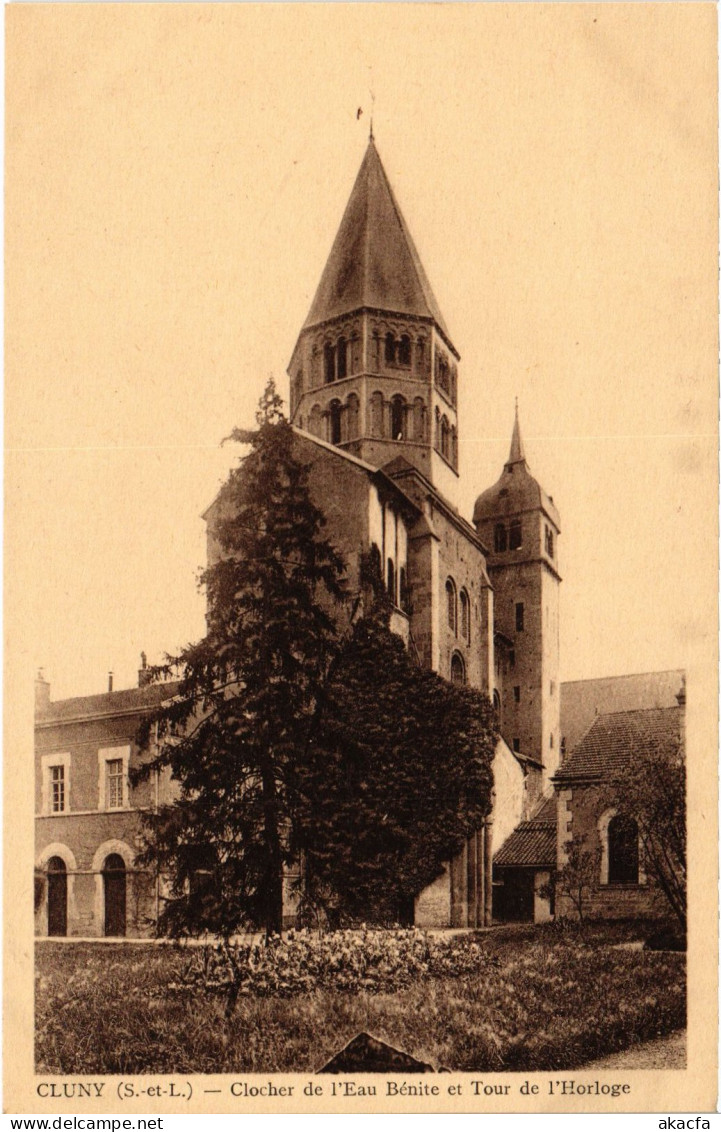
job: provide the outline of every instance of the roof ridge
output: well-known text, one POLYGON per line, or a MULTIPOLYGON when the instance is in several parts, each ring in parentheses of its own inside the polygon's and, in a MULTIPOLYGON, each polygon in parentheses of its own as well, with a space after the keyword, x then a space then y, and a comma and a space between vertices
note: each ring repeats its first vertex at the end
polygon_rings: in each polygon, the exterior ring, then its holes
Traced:
POLYGON ((683 668, 674 669, 654 670, 641 672, 595 677, 580 678, 573 680, 566 680, 561 682, 561 687, 573 684, 585 684, 598 683, 602 681, 613 681, 638 678, 644 676, 667 676, 681 674, 685 671, 683 668))
POLYGON ((340 458, 344 459, 356 465, 365 471, 375 473, 382 470, 357 456, 336 445, 333 445, 303 428, 295 424, 291 426, 294 432, 298 434, 303 438, 312 442, 321 448, 340 458))
POLYGON ((533 826, 534 827, 555 827, 557 824, 557 820, 549 819, 536 819, 530 818, 522 821, 515 827, 517 830, 523 827, 533 826))
POLYGON ((611 716, 637 714, 664 711, 681 711, 680 705, 669 705, 659 705, 655 706, 620 709, 609 711, 598 712, 593 722, 601 718, 611 716))
MULTIPOLYGON (((365 214, 363 218, 364 230, 362 276, 363 280, 363 291, 366 292, 368 284, 370 271, 370 226, 369 221, 370 199, 370 167, 364 158, 362 168, 365 169, 366 188, 365 197, 365 214)), ((371 136, 367 149, 373 148, 377 152, 374 139, 371 136)))
POLYGON ((408 244, 412 266, 415 274, 417 282, 424 297, 430 313, 434 320, 439 322, 440 328, 447 334, 440 310, 421 262, 420 256, 391 184, 376 148, 379 166, 386 184, 392 205, 399 224, 408 244))

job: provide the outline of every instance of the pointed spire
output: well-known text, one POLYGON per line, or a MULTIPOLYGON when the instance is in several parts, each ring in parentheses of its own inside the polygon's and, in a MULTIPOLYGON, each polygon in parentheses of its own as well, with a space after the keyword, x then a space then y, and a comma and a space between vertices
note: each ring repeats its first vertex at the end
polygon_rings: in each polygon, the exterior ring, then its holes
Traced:
POLYGON ((448 331, 418 254, 383 167, 371 131, 365 155, 304 327, 308 327, 365 307, 431 318, 450 344, 448 331))
POLYGON ((506 466, 507 468, 518 463, 526 463, 524 448, 520 429, 518 407, 518 399, 516 396, 515 403, 515 414, 511 445, 509 456, 506 466))

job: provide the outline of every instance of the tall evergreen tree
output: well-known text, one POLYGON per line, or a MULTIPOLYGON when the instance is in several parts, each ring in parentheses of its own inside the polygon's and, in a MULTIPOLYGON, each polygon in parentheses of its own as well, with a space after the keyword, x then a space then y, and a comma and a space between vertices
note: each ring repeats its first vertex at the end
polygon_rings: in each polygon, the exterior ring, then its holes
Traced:
POLYGON ((369 615, 358 620, 341 648, 329 678, 315 730, 302 763, 303 810, 294 827, 304 863, 304 895, 311 909, 321 910, 337 923, 365 920, 389 922, 409 913, 415 896, 441 873, 444 862, 455 856, 492 810, 492 761, 498 736, 497 721, 491 702, 477 690, 453 684, 415 664, 400 637, 389 631, 387 611, 380 601, 369 615))
POLYGON ((226 938, 242 927, 263 925, 269 934, 282 929, 283 869, 289 862, 293 818, 297 808, 299 764, 337 640, 336 613, 345 596, 344 563, 323 532, 324 518, 309 496, 307 469, 296 457, 292 428, 281 413, 281 402, 271 380, 260 403, 255 432, 234 431, 230 439, 251 445, 249 452, 223 485, 218 499, 220 559, 201 576, 208 598, 207 635, 156 670, 157 676, 181 672, 177 694, 144 725, 142 738, 150 753, 136 777, 169 771, 179 788, 177 800, 146 816, 146 846, 141 863, 154 865, 170 886, 159 928, 174 935, 208 931, 226 938))

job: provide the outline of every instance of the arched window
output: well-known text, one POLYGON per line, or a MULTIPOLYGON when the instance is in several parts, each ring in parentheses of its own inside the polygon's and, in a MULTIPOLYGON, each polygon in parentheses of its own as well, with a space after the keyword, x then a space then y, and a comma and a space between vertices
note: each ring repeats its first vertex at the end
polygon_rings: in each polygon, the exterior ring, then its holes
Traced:
POLYGON ((454 634, 457 632, 457 599, 455 583, 450 577, 446 583, 447 613, 448 625, 454 634))
POLYGON ((444 415, 441 420, 441 455, 448 461, 450 456, 449 446, 449 425, 446 416, 444 415))
POLYGON ((413 440, 423 442, 426 438, 426 413, 425 404, 422 398, 419 397, 415 399, 413 406, 413 440))
POLYGON ((374 331, 372 335, 371 344, 371 362, 374 372, 378 372, 381 367, 381 341, 378 332, 374 331))
POLYGON ((302 368, 297 371, 293 380, 293 408, 294 410, 303 395, 303 371, 302 368))
POLYGON ((460 594, 460 630, 462 638, 468 643, 470 643, 470 604, 468 595, 466 591, 462 590, 460 594))
POLYGON ((393 364, 395 360, 395 342, 393 334, 389 331, 385 337, 385 361, 389 364, 393 364))
POLYGON ((410 612, 410 597, 407 579, 406 567, 401 567, 399 571, 399 604, 401 609, 406 613, 410 612))
POLYGON ((509 549, 513 550, 521 548, 522 544, 522 528, 520 520, 514 520, 510 522, 509 535, 509 549))
POLYGON ((455 426, 451 426, 450 431, 450 459, 453 466, 455 469, 457 466, 457 434, 455 426))
POLYGON ((313 344, 311 355, 310 378, 310 383, 311 387, 314 387, 320 383, 320 352, 317 344, 313 344))
POLYGON ((494 548, 496 553, 501 553, 506 551, 507 547, 507 538, 505 524, 500 523, 495 526, 494 535, 494 548))
POLYGON ((337 375, 338 379, 345 378, 347 374, 347 342, 345 337, 339 337, 337 345, 337 375))
POLYGON ((330 403, 329 410, 329 420, 330 442, 337 445, 341 443, 341 404, 339 400, 334 400, 330 403))
POLYGON ((397 360, 400 365, 410 366, 411 362, 411 340, 409 336, 405 334, 401 336, 398 346, 398 355, 397 360))
POLYGON ((608 884, 639 884, 639 844, 638 825, 634 819, 625 815, 616 815, 609 821, 607 830, 608 846, 608 884))
POLYGON ((351 336, 349 347, 348 368, 350 374, 354 374, 358 372, 360 367, 361 342, 358 334, 354 331, 351 336))
POLYGON ((346 402, 347 426, 348 440, 357 438, 359 434, 359 399, 355 393, 350 393, 346 402))
POLYGON ((448 396, 450 392, 449 373, 448 361, 444 355, 437 354, 436 376, 437 384, 448 396))
POLYGON ((501 709, 501 700, 500 695, 497 689, 494 689, 493 696, 493 705, 497 715, 500 719, 501 709))
POLYGON ((383 427, 383 394, 377 391, 372 394, 370 401, 371 419, 371 433, 373 437, 379 438, 383 437, 384 430, 383 427))
POLYGON ((52 856, 49 860, 47 866, 47 882, 48 890, 47 894, 48 936, 67 936, 67 870, 65 862, 58 856, 52 856))
POLYGON ((109 936, 126 936, 126 871, 124 859, 118 853, 112 853, 106 858, 103 868, 104 912, 104 935, 109 936))
POLYGON ((387 591, 392 603, 397 605, 395 579, 395 567, 392 559, 388 557, 387 564, 387 591))
POLYGON ((405 401, 402 396, 397 395, 392 398, 391 405, 391 435, 393 440, 403 440, 405 437, 405 401))
POLYGON ((308 427, 310 432, 319 438, 321 434, 321 428, 322 416, 320 406, 316 403, 312 408, 309 416, 308 427))
POLYGON ((416 369, 417 373, 421 374, 425 373, 425 342, 423 338, 418 338, 416 345, 416 369))
POLYGON ((451 659, 450 674, 452 683, 462 685, 466 684, 465 666, 462 658, 459 653, 454 653, 451 659))
POLYGON ((437 451, 441 451, 441 419, 440 410, 436 406, 435 413, 435 429, 434 446, 437 451))
POLYGON ((333 346, 330 342, 326 342, 324 346, 324 379, 326 383, 332 383, 335 379, 335 351, 333 346))
POLYGON ((547 555, 552 558, 553 556, 553 549, 554 545, 553 532, 547 524, 545 530, 545 546, 547 555))
POLYGON ((382 582, 382 571, 381 556, 379 548, 374 541, 371 545, 369 554, 370 560, 370 570, 374 584, 382 582))

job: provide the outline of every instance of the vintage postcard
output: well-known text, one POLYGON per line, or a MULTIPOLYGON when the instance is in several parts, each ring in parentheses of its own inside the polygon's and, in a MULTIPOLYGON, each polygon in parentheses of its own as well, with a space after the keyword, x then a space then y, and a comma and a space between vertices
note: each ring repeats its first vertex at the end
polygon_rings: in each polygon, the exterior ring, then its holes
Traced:
POLYGON ((712 4, 28 4, 6 7, 5 910, 5 1111, 60 1115, 280 1112, 695 1112, 715 1109, 717 1050, 717 11, 712 4))

